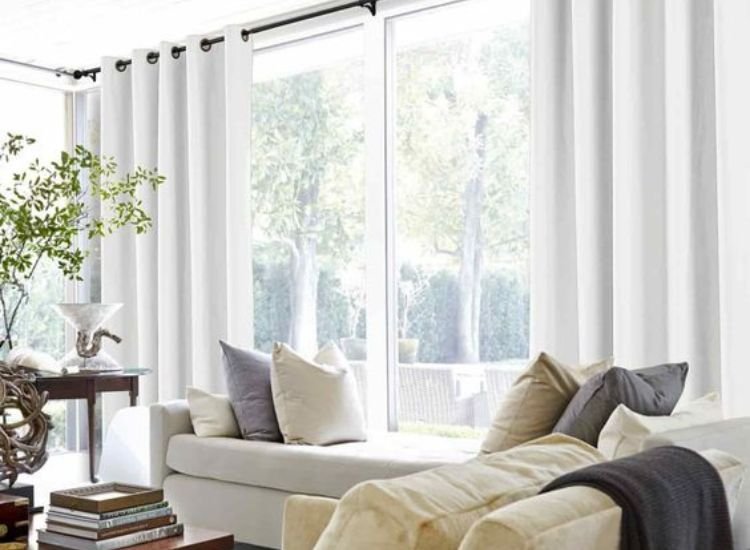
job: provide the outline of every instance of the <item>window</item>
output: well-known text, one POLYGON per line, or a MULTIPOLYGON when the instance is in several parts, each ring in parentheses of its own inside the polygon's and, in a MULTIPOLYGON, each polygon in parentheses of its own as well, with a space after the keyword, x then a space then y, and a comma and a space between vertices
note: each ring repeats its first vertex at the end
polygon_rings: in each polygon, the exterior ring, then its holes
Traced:
POLYGON ((253 116, 253 176, 252 180, 255 346, 268 351, 274 341, 287 341, 297 350, 312 355, 329 340, 340 344, 351 361, 357 364, 364 360, 365 300, 365 278, 363 250, 364 220, 364 128, 362 30, 347 30, 257 52, 254 65, 253 116))
POLYGON ((493 0, 460 3, 393 19, 390 24, 394 135, 393 145, 398 313, 398 415, 399 429, 453 435, 475 435, 489 424, 489 414, 528 355, 528 105, 528 6, 523 2, 493 0))
MULTIPOLYGON (((8 133, 21 134, 36 139, 36 143, 12 164, 1 167, 0 177, 3 181, 13 172, 21 169, 37 157, 43 162, 52 160, 68 147, 68 111, 66 94, 60 91, 0 79, 0 95, 3 99, 0 109, 0 132, 4 140, 8 133)), ((65 350, 65 332, 64 321, 52 310, 51 305, 65 300, 65 280, 51 262, 42 262, 39 267, 29 288, 29 301, 21 311, 16 330, 16 345, 29 347, 49 353, 56 357, 63 357, 65 350)), ((53 450, 65 447, 66 402, 58 401, 48 403, 45 411, 52 416, 53 427, 49 437, 48 447, 53 450)))
POLYGON ((489 424, 490 415, 528 357, 528 2, 524 0, 469 0, 449 3, 421 0, 380 7, 378 16, 346 29, 309 36, 297 29, 288 42, 255 50, 253 99, 253 167, 252 186, 255 322, 255 346, 268 351, 278 339, 309 355, 330 340, 339 343, 353 365, 372 426, 460 437, 478 437, 489 424))

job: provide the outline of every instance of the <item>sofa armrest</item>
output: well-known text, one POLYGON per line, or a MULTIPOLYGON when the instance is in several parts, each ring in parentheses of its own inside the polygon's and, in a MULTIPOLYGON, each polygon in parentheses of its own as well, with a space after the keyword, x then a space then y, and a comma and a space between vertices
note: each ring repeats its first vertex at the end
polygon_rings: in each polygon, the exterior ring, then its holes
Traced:
MULTIPOLYGON (((733 455, 743 463, 746 467, 750 467, 750 417, 742 417, 710 423, 698 426, 668 431, 649 436, 644 443, 644 449, 668 445, 675 445, 689 448, 698 451, 703 451, 709 449, 717 449, 733 455)), ((733 519, 733 530, 735 537, 735 548, 750 549, 750 482, 746 482, 741 489, 733 519)))
POLYGON ((462 541, 459 550, 484 550, 495 548, 506 550, 619 550, 621 510, 607 495, 595 489, 581 486, 574 486, 542 494, 510 504, 483 517, 472 526, 462 541))
MULTIPOLYGON (((497 510, 483 517, 474 524, 464 538, 459 550, 484 550, 494 548, 508 550, 619 550, 622 510, 608 495, 593 488, 582 486, 571 486, 518 501, 497 510)), ((725 452, 714 450, 708 450, 701 453, 719 472, 727 492, 730 510, 741 485, 745 469, 738 459, 725 452)), ((745 546, 734 545, 744 550, 745 546)))
POLYGON ((149 412, 150 436, 150 476, 149 485, 157 487, 162 487, 164 480, 172 470, 166 465, 166 459, 169 442, 172 436, 185 433, 193 433, 192 423, 190 417, 188 405, 186 400, 179 400, 169 402, 150 405, 149 412))
POLYGON ((282 550, 312 550, 331 519, 338 503, 337 499, 299 495, 293 495, 286 500, 283 519, 282 542, 282 550))

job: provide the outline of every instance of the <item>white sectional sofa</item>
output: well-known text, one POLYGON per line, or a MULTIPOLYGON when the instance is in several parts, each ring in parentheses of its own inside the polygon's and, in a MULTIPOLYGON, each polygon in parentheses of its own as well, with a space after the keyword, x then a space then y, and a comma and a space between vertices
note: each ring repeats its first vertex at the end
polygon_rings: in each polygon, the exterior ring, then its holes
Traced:
MULTIPOLYGON (((446 464, 463 462, 476 456, 476 442, 394 434, 375 435, 369 442, 345 444, 326 447, 296 446, 225 438, 199 438, 193 434, 187 403, 181 401, 123 410, 115 419, 107 435, 100 473, 104 480, 118 479, 161 486, 183 522, 234 533, 237 540, 268 548, 281 548, 283 508, 290 495, 306 495, 338 499, 350 488, 361 481, 396 477, 446 464), (150 424, 150 430, 133 428, 146 423, 150 424), (134 451, 140 446, 144 449, 141 453, 134 451)), ((746 465, 750 464, 750 418, 741 418, 658 434, 647 439, 646 447, 670 444, 682 445, 697 450, 718 449, 736 456, 746 465)), ((741 492, 734 522, 737 549, 750 550, 750 483, 746 483, 741 492)), ((332 507, 336 500, 329 500, 327 506, 332 507)), ((314 523, 317 519, 309 514, 309 520, 314 523)))

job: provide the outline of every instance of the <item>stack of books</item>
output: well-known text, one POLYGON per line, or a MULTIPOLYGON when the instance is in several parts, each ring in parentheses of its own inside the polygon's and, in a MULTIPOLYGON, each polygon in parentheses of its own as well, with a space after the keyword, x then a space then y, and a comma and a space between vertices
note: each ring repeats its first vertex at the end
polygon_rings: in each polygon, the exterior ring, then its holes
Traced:
POLYGON ((38 542, 42 545, 80 550, 115 550, 183 534, 183 525, 179 523, 170 506, 163 498, 163 490, 113 483, 55 492, 51 493, 46 528, 38 531, 38 542))

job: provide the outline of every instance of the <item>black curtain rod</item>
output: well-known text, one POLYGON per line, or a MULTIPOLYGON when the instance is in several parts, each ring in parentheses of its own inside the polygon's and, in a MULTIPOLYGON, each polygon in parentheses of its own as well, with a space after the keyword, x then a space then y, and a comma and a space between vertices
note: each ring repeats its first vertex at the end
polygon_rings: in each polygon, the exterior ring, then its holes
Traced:
MULTIPOLYGON (((256 27, 241 30, 241 38, 246 42, 251 35, 323 16, 358 7, 367 8, 373 17, 377 12, 377 0, 357 0, 348 3, 296 16, 256 27)), ((88 77, 96 82, 96 75, 102 71, 101 66, 83 70, 62 71, 41 67, 36 67, 46 70, 68 75, 76 79, 88 77)), ((214 44, 224 42, 224 36, 218 36, 213 38, 205 38, 201 40, 200 45, 202 51, 208 52, 214 44)), ((122 73, 132 63, 132 59, 121 59, 115 62, 115 68, 122 73)), ((155 64, 160 56, 159 51, 150 51, 145 57, 150 64, 155 64)), ((186 50, 186 46, 174 46, 171 50, 172 57, 176 59, 186 50)))

